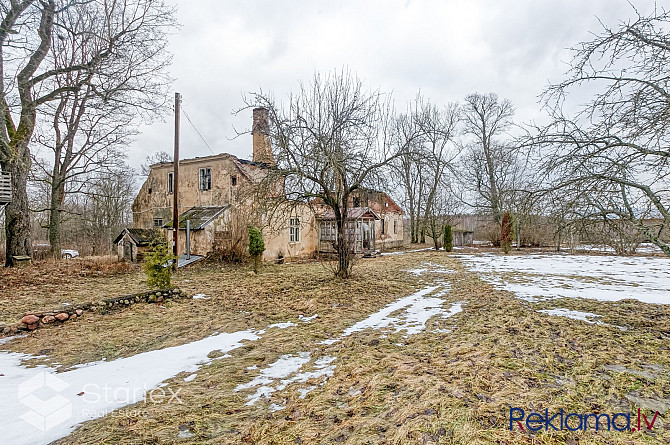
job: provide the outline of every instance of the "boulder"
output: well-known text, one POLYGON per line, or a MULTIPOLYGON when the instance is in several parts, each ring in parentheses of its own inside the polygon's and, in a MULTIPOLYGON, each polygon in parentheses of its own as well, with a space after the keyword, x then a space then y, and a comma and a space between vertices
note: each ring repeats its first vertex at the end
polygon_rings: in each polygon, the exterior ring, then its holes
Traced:
POLYGON ((75 312, 77 316, 82 316, 83 312, 83 310, 81 309, 77 309, 75 312))
POLYGON ((21 324, 22 323, 29 325, 35 324, 39 322, 39 317, 33 314, 27 314, 29 315, 25 315, 21 320, 21 324))
POLYGON ((47 315, 42 318, 42 323, 44 324, 48 324, 52 323, 57 319, 53 316, 51 315, 47 315))
POLYGON ((54 317, 58 320, 62 322, 66 321, 69 317, 69 316, 67 313, 63 312, 59 313, 54 317))

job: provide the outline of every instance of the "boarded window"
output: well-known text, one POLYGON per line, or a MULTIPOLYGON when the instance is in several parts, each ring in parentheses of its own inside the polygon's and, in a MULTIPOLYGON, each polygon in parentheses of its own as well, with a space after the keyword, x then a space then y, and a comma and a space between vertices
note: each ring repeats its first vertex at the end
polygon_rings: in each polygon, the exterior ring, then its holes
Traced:
POLYGON ((237 184, 237 176, 233 175, 232 177, 231 175, 231 182, 232 186, 236 186, 237 184))
POLYGON ((385 228, 386 222, 385 224, 385 219, 382 219, 381 222, 381 233, 383 236, 386 232, 385 228))
POLYGON ((212 187, 211 168, 199 168, 199 190, 204 191, 211 190, 212 187))
POLYGON ((167 181, 167 192, 168 194, 172 194, 174 191, 174 173, 172 172, 168 172, 167 181))
POLYGON ((394 220, 394 234, 397 234, 397 220, 394 220))
POLYGON ((289 226, 290 230, 290 242, 300 242, 300 219, 296 217, 297 218, 290 218, 290 222, 289 226))
POLYGON ((162 227, 163 225, 163 219, 161 218, 155 218, 154 217, 153 222, 154 227, 162 227))

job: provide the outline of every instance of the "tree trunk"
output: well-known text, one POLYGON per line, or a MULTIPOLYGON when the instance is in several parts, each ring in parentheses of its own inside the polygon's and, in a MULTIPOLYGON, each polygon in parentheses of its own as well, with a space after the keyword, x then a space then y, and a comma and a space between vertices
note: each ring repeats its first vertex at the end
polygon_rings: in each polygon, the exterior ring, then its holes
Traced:
POLYGON ((347 232, 343 218, 339 218, 336 222, 338 227, 337 236, 337 243, 338 265, 335 275, 338 277, 345 279, 349 277, 350 269, 350 246, 347 239, 347 232))
POLYGON ((32 252, 32 246, 30 226, 30 213, 28 205, 27 187, 28 175, 30 168, 30 157, 26 149, 19 151, 25 154, 21 158, 13 162, 3 165, 3 170, 11 174, 12 200, 5 208, 6 253, 6 258, 5 265, 9 267, 14 266, 13 257, 24 255, 31 256, 32 252))
POLYGON ((51 196, 49 212, 49 238, 51 255, 55 258, 59 258, 61 249, 61 236, 62 216, 61 212, 64 204, 65 190, 64 191, 65 182, 58 179, 55 171, 52 177, 51 196))

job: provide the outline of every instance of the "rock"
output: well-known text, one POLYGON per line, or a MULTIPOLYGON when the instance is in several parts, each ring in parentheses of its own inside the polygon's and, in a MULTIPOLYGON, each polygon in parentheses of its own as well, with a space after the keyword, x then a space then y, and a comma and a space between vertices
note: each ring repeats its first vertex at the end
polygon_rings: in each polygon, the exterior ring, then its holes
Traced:
POLYGON ((153 295, 149 295, 148 301, 151 302, 156 302, 156 296, 152 294, 153 295))
POLYGON ((160 292, 156 292, 156 296, 159 297, 161 297, 163 294, 160 292))
POLYGON ((62 322, 66 321, 69 317, 70 316, 66 313, 62 312, 60 313, 59 313, 54 317, 58 320, 62 322))
POLYGON ((164 300, 163 296, 159 295, 157 297, 157 301, 160 302, 162 302, 164 300))
POLYGON ((38 328, 38 324, 36 323, 32 324, 27 325, 27 328, 32 331, 33 330, 34 330, 38 328))
POLYGON ((29 325, 35 324, 39 322, 39 317, 36 317, 38 316, 31 314, 27 314, 29 315, 25 315, 21 320, 21 324, 22 323, 29 325))
POLYGON ((56 319, 55 317, 51 315, 47 315, 42 318, 42 323, 44 324, 48 324, 53 323, 56 319))
POLYGON ((83 312, 83 310, 81 309, 77 309, 75 312, 77 316, 82 316, 83 312))
POLYGON ((76 314, 74 314, 70 316, 69 319, 70 320, 76 320, 78 318, 76 314))

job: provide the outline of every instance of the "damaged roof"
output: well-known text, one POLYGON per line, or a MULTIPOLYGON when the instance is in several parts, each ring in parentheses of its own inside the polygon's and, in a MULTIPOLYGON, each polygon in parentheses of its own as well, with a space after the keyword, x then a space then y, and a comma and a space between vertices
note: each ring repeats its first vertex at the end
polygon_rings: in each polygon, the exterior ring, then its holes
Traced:
POLYGON ((162 238, 162 234, 159 230, 153 229, 125 228, 117 237, 114 241, 114 244, 118 244, 124 236, 124 235, 128 234, 135 243, 136 245, 141 247, 150 245, 154 241, 162 238))
MULTIPOLYGON (((179 217, 179 229, 186 229, 186 221, 190 219, 190 230, 202 230, 209 224, 224 213, 224 211, 230 207, 230 205, 226 205, 224 206, 199 206, 193 207, 183 213, 179 217)), ((172 221, 162 227, 170 229, 174 226, 173 225, 172 221)))

